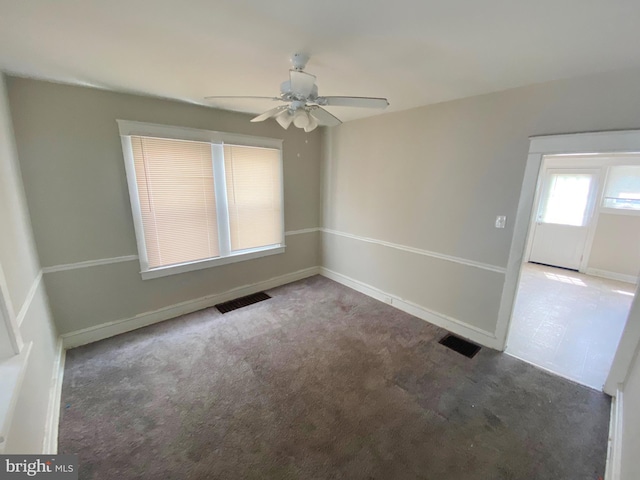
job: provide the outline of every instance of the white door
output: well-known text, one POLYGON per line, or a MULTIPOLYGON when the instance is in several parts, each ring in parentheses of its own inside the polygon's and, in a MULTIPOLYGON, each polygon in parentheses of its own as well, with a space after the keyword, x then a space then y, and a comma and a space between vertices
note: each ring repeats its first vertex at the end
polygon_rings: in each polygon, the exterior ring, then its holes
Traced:
POLYGON ((586 243, 598 188, 598 170, 584 169, 564 169, 550 168, 546 170, 534 228, 532 246, 528 261, 577 270, 579 269, 586 243))

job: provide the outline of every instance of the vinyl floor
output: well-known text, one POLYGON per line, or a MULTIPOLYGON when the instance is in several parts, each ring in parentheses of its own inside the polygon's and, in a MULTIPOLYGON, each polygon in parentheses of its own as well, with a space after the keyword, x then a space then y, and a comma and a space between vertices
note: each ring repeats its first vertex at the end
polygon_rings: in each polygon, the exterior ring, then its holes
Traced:
POLYGON ((508 340, 507 352, 521 359, 584 385, 601 390, 609 371, 634 297, 635 285, 628 283, 591 276, 559 268, 528 263, 524 265, 508 340))

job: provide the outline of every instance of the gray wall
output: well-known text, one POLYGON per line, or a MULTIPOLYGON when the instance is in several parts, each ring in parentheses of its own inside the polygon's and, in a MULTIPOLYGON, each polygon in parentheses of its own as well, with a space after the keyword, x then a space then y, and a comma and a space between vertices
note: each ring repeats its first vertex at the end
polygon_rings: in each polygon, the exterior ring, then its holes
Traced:
POLYGON ((505 275, 499 271, 506 267, 529 143, 528 136, 603 130, 640 128, 640 69, 520 88, 351 122, 329 130, 325 144, 323 184, 323 225, 340 233, 324 232, 322 245, 323 265, 336 272, 384 291, 468 327, 466 333, 480 332, 480 337, 489 340, 494 334, 505 275), (496 215, 507 215, 507 228, 501 230, 493 228, 496 215), (455 257, 455 261, 439 258, 443 256, 455 257))
POLYGON ((0 229, 0 262, 7 286, 9 297, 16 315, 23 309, 25 314, 19 329, 25 345, 33 343, 24 379, 18 394, 18 400, 7 438, 6 453, 42 453, 50 398, 49 393, 57 357, 56 344, 57 333, 54 327, 43 283, 37 281, 40 270, 32 236, 16 154, 4 80, 0 73, 0 229), (31 300, 29 293, 35 289, 31 300))
MULTIPOLYGON (((48 267, 137 254, 123 158, 116 118, 261 136, 284 139, 285 230, 290 231, 319 226, 320 206, 320 131, 305 133, 295 128, 285 131, 274 122, 249 123, 250 116, 173 101, 19 78, 9 78, 8 87, 17 145, 38 253, 43 267, 48 267)), ((44 274, 56 324, 61 334, 123 319, 171 305, 319 265, 318 232, 287 236, 287 253, 214 268, 151 280, 140 280, 138 260, 44 274)))

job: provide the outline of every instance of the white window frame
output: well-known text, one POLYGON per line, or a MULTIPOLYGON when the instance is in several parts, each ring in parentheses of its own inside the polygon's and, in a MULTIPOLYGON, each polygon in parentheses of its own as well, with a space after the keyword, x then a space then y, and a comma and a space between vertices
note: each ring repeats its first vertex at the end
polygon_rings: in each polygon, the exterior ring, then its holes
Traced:
POLYGON ((282 149, 283 140, 279 139, 244 135, 182 127, 178 127, 125 120, 117 120, 121 139, 139 257, 142 278, 145 280, 258 258, 285 252, 284 205, 284 187, 282 149), (212 151, 215 195, 218 219, 220 256, 206 259, 153 268, 149 268, 135 169, 131 140, 131 136, 138 136, 206 142, 211 144, 212 151), (255 248, 231 252, 228 227, 228 216, 223 148, 225 144, 276 149, 280 151, 280 178, 282 205, 281 234, 282 243, 255 248))

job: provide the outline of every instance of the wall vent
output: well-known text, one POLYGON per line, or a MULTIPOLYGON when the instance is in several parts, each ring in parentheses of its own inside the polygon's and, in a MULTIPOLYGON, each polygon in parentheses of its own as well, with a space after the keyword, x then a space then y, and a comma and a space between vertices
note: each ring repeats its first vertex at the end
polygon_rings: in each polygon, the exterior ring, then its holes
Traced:
POLYGON ((469 358, 472 358, 480 351, 481 347, 457 336, 450 334, 448 334, 440 340, 439 343, 469 358))
POLYGON ((250 305, 272 298, 264 292, 259 292, 257 293, 242 297, 215 305, 216 308, 223 314, 227 313, 234 310, 250 305))

